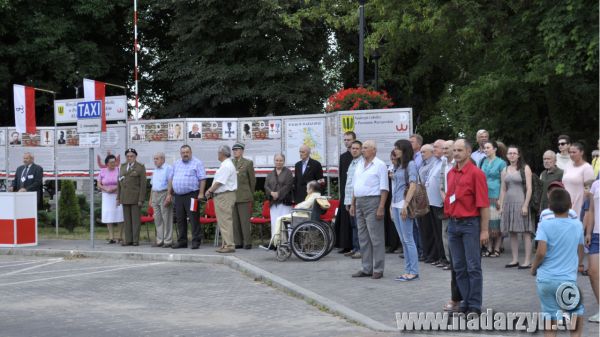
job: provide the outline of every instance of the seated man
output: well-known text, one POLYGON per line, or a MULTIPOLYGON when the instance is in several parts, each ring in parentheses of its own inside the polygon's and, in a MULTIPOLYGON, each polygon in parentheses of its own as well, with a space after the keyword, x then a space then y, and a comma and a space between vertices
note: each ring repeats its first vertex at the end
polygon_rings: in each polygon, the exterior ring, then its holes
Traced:
MULTIPOLYGON (((312 181, 307 184, 307 195, 304 201, 294 206, 294 209, 308 209, 308 212, 294 212, 294 217, 303 217, 308 218, 313 207, 315 201, 321 196, 320 189, 320 184, 316 181, 312 181)), ((284 222, 291 222, 291 214, 281 216, 276 219, 276 230, 273 236, 272 242, 274 246, 278 246, 280 239, 280 234, 284 227, 283 226, 284 222)), ((325 202, 318 204, 323 208, 328 208, 329 204, 327 200, 322 200, 325 202)))

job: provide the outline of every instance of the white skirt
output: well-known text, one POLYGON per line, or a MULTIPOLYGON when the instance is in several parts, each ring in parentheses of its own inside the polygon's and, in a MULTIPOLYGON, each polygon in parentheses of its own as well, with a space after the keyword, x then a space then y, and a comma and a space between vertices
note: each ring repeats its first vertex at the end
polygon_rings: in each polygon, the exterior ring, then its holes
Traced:
POLYGON ((118 195, 115 193, 108 193, 102 192, 102 203, 101 222, 106 224, 124 222, 123 210, 122 205, 117 206, 116 200, 118 195))
POLYGON ((290 214, 292 209, 292 206, 288 206, 283 204, 279 204, 275 205, 271 205, 270 209, 271 229, 271 236, 273 236, 276 232, 277 227, 276 226, 276 222, 279 217, 290 214))

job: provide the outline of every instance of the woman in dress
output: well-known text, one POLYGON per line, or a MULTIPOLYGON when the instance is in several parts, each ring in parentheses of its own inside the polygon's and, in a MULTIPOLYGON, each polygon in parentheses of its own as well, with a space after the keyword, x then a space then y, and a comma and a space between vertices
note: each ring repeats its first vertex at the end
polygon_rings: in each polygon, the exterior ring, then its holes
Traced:
POLYGON ((413 151, 411 143, 407 140, 401 139, 394 144, 398 165, 394 167, 393 176, 393 198, 391 206, 392 217, 401 240, 403 247, 405 267, 405 272, 396 278, 397 281, 411 281, 419 278, 418 254, 413 234, 413 223, 414 219, 409 217, 407 207, 416 189, 417 173, 416 163, 413 160, 413 151), (405 199, 404 192, 408 190, 407 194, 405 199))
POLYGON ((580 214, 584 199, 584 182, 594 178, 594 172, 592 166, 584 160, 584 149, 582 144, 575 142, 569 147, 569 153, 572 163, 566 170, 564 170, 562 181, 571 198, 572 206, 571 208, 580 214))
POLYGON ((267 175, 264 186, 266 197, 270 202, 271 234, 271 240, 276 231, 276 220, 283 215, 290 214, 292 209, 292 201, 293 175, 291 171, 286 167, 284 166, 285 160, 285 156, 282 154, 276 154, 274 157, 274 170, 267 175))
MULTIPOLYGON (((123 222, 123 210, 121 205, 117 205, 117 188, 119 172, 116 162, 116 157, 110 153, 104 160, 106 167, 101 169, 100 173, 97 180, 97 187, 102 192, 101 221, 107 225, 109 236, 107 240, 110 245, 116 243, 114 235, 114 229, 113 224, 118 225, 123 222)), ((120 240, 120 233, 119 235, 119 242, 120 240)))
POLYGON ((501 177, 501 185, 498 209, 501 214, 501 226, 502 232, 508 232, 510 236, 512 257, 511 262, 504 267, 508 268, 517 267, 520 269, 527 269, 531 267, 531 260, 532 242, 531 235, 534 231, 534 225, 529 212, 529 202, 531 197, 532 189, 531 181, 532 173, 531 169, 524 161, 521 151, 517 146, 512 145, 507 148, 507 156, 509 164, 502 172, 501 177), (525 258, 523 263, 519 266, 518 259, 518 251, 519 247, 518 234, 522 234, 525 248, 525 258))
POLYGON ((484 151, 486 156, 482 162, 481 169, 485 174, 488 187, 488 195, 490 202, 489 238, 487 249, 484 253, 484 256, 496 257, 500 256, 501 233, 500 228, 500 215, 498 211, 499 206, 498 199, 500 194, 501 180, 501 174, 506 166, 506 162, 497 156, 498 146, 495 141, 489 141, 484 144, 484 151))

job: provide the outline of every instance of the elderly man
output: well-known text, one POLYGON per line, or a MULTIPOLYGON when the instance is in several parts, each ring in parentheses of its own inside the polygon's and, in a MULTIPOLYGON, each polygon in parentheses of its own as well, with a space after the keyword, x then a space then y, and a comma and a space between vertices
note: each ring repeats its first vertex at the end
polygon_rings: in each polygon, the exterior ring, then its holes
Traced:
POLYGON ((295 164, 294 181, 294 199, 295 203, 299 203, 305 200, 307 194, 306 189, 307 183, 314 180, 322 184, 324 183, 322 166, 319 162, 311 158, 310 157, 311 149, 306 145, 302 145, 299 150, 300 160, 295 164))
POLYGON ((484 147, 485 143, 489 140, 489 135, 488 131, 487 131, 483 129, 477 131, 476 135, 476 139, 478 146, 478 147, 477 151, 472 152, 471 157, 475 162, 475 164, 479 167, 481 166, 480 163, 486 156, 484 151, 484 147))
POLYGON ((542 189, 540 205, 541 210, 548 208, 548 197, 546 191, 548 191, 548 188, 553 181, 557 181, 561 182, 563 175, 563 170, 557 167, 556 154, 550 150, 546 150, 543 155, 543 164, 545 169, 540 175, 540 179, 542 182, 542 189))
MULTIPOLYGON (((339 253, 343 253, 349 256, 358 252, 353 249, 351 217, 345 207, 340 207, 336 215, 336 247, 340 248, 339 253)), ((340 155, 339 160, 339 188, 340 200, 344 200, 346 196, 346 187, 348 176, 349 167, 353 159, 351 152, 352 143, 356 140, 356 134, 352 131, 346 131, 343 136, 343 141, 347 151, 340 155)))
POLYGON ((471 162, 472 145, 465 139, 459 139, 454 143, 453 156, 457 165, 451 169, 448 175, 448 188, 444 203, 444 212, 450 219, 448 230, 450 250, 452 257, 452 267, 456 274, 456 281, 463 299, 457 310, 467 313, 481 314, 483 279, 482 275, 480 247, 487 244, 489 237, 488 227, 489 219, 489 204, 487 184, 485 174, 471 162))
POLYGON ((369 139, 363 143, 362 150, 363 159, 356 168, 353 178, 353 197, 349 215, 356 217, 361 254, 362 264, 361 270, 353 274, 352 277, 372 277, 372 279, 379 279, 383 277, 385 257, 384 224, 385 204, 389 190, 387 168, 384 162, 376 157, 377 149, 375 141, 369 139))
MULTIPOLYGON (((430 213, 422 216, 417 219, 419 227, 418 236, 419 237, 422 249, 422 257, 419 259, 425 261, 425 263, 432 263, 440 259, 434 251, 434 242, 433 225, 430 213)), ((421 153, 423 162, 419 170, 420 185, 426 186, 432 170, 441 160, 433 155, 433 146, 429 144, 426 144, 421 147, 421 153)))
POLYGON ((15 174, 15 178, 12 184, 12 191, 17 192, 37 192, 37 210, 41 209, 43 205, 42 192, 43 194, 43 168, 40 166, 34 163, 34 157, 29 151, 23 154, 23 165, 18 167, 15 174))
POLYGON ((123 228, 124 236, 123 246, 131 245, 135 246, 139 246, 139 238, 141 222, 140 219, 142 207, 146 197, 146 185, 147 183, 145 166, 137 161, 137 150, 130 148, 125 151, 126 163, 121 165, 119 173, 119 180, 117 192, 117 205, 123 204, 124 224, 123 228))
MULTIPOLYGON (((345 186, 345 191, 343 201, 344 208, 349 211, 352 203, 354 174, 357 166, 359 166, 362 159, 361 151, 362 149, 362 142, 356 140, 351 143, 350 152, 352 156, 352 160, 347 171, 347 180, 345 186)), ((345 254, 345 256, 349 256, 354 259, 361 258, 360 247, 358 232, 356 221, 356 217, 349 214, 352 231, 352 254, 345 254)))
POLYGON ((197 206, 197 200, 204 197, 206 181, 206 174, 203 162, 192 156, 192 150, 190 146, 186 144, 181 146, 180 151, 181 159, 175 162, 173 169, 169 177, 168 194, 174 196, 174 204, 176 217, 178 228, 178 237, 177 242, 172 245, 172 249, 187 248, 188 244, 187 230, 188 228, 188 218, 191 223, 192 231, 192 249, 198 249, 201 243, 202 235, 197 206))
POLYGON ((214 198, 215 210, 216 215, 220 232, 222 236, 222 246, 215 251, 219 253, 230 253, 235 252, 235 245, 234 240, 232 212, 236 201, 237 177, 236 169, 231 159, 231 151, 228 145, 221 145, 218 150, 218 159, 221 163, 219 168, 216 172, 211 186, 206 192, 206 198, 214 198))
POLYGON ((232 146, 233 154, 233 163, 237 171, 237 181, 236 200, 233 209, 233 231, 235 244, 235 248, 252 249, 252 244, 251 229, 250 218, 252 214, 252 203, 254 199, 254 194, 256 183, 253 161, 243 157, 245 145, 241 143, 237 143, 232 146))
POLYGON ((172 207, 172 196, 168 193, 168 183, 172 170, 172 166, 165 163, 165 153, 159 152, 154 155, 153 159, 155 167, 151 180, 151 193, 149 203, 154 208, 154 220, 156 227, 156 242, 152 247, 159 247, 168 248, 172 246, 172 228, 173 224, 172 207))
POLYGON ((441 184, 440 177, 442 166, 443 148, 446 141, 439 139, 433 143, 433 157, 436 161, 434 165, 430 170, 427 178, 424 182, 427 192, 429 202, 430 210, 429 214, 433 237, 433 244, 432 253, 429 257, 430 260, 434 260, 436 266, 443 267, 447 265, 446 255, 445 257, 442 235, 443 202, 440 193, 441 184))

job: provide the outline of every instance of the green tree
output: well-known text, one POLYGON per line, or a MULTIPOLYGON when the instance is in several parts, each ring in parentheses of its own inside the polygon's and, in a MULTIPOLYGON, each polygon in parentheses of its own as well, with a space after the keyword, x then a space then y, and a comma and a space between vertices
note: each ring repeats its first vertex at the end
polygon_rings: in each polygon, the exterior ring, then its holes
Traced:
POLYGON ((59 224, 71 232, 73 232, 75 227, 81 226, 81 212, 77 196, 75 192, 75 186, 73 181, 66 180, 61 182, 61 192, 59 202, 59 224))

